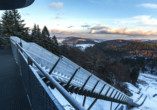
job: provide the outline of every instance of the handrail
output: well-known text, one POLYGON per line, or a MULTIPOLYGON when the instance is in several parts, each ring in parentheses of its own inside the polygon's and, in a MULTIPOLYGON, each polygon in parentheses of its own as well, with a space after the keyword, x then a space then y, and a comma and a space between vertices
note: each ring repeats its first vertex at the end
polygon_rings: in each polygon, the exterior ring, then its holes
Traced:
MULTIPOLYGON (((28 50, 28 53, 27 53, 25 49, 18 44, 19 42, 13 40, 13 39, 9 39, 16 44, 17 44, 17 47, 28 56, 28 60, 29 58, 36 66, 45 76, 49 81, 50 79, 50 83, 54 85, 61 94, 70 102, 72 106, 74 106, 75 109, 86 109, 84 108, 72 97, 71 96, 60 84, 43 69, 40 66, 32 57, 28 54, 29 52, 28 50), (81 106, 83 108, 77 108, 81 106), (70 97, 72 98, 69 98, 70 97)), ((119 90, 102 80, 97 77, 81 67, 82 71, 83 70, 82 72, 84 72, 88 75, 89 75, 82 86, 84 88, 87 82, 90 78, 91 74, 93 76, 92 79, 93 77, 96 81, 96 83, 99 79, 100 81, 98 82, 101 82, 105 84, 110 88, 111 88, 112 92, 111 91, 105 92, 105 94, 109 92, 109 93, 111 92, 110 96, 108 97, 109 96, 105 96, 105 97, 114 99, 120 101, 118 102, 123 102, 128 104, 129 105, 134 105, 134 104, 137 105, 134 103, 133 102, 133 100, 125 94, 119 90), (112 93, 113 95, 115 97, 112 97, 112 93), (119 95, 116 94, 119 93, 119 95), (120 96, 122 97, 119 97, 120 96)), ((68 59, 64 57, 65 58, 64 63, 65 61, 68 65, 72 66, 72 64, 73 64, 79 67, 78 65, 68 59)), ((71 78, 75 77, 74 76, 74 73, 73 73, 71 78)), ((92 92, 94 93, 94 89, 92 92)), ((103 94, 102 96, 104 96, 103 94)), ((53 67, 52 68, 53 70, 53 67)))
MULTIPOLYGON (((100 81, 108 85, 105 86, 108 86, 112 88, 113 89, 114 89, 122 94, 126 97, 129 98, 126 94, 122 93, 121 91, 116 88, 112 86, 106 82, 97 77, 98 76, 93 75, 94 77, 100 80, 102 80, 100 81)), ((71 61, 69 64, 68 60, 69 62, 70 60, 64 57, 63 56, 62 60, 72 66, 74 65, 71 65, 71 61)), ((81 69, 85 72, 89 74, 89 76, 93 73, 88 72, 88 71, 81 67, 81 69)), ((72 62, 73 64, 79 67, 76 63, 72 62)), ((15 42, 16 42, 16 41, 15 40, 15 42)), ((62 68, 62 67, 61 66, 61 68, 62 68)), ((67 69, 67 71, 68 71, 68 70, 67 69)))
MULTIPOLYGON (((80 110, 87 110, 85 108, 81 106, 81 104, 74 99, 60 84, 52 77, 50 77, 50 75, 46 72, 45 71, 45 70, 41 68, 39 64, 26 52, 17 42, 16 44, 17 46, 21 51, 22 52, 26 53, 24 54, 27 55, 28 59, 32 61, 32 62, 45 76, 50 82, 51 84, 55 86, 58 91, 65 97, 65 99, 69 101, 69 102, 75 109, 80 110)), ((11 41, 13 41, 15 43, 12 39, 11 41)))

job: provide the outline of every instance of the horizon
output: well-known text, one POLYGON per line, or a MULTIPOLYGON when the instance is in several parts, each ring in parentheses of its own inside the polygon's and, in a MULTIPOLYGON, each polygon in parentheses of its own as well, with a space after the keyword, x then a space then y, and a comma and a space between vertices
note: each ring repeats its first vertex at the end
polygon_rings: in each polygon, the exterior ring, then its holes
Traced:
MULTIPOLYGON (((25 20, 26 26, 32 28, 34 24, 38 24, 41 30, 45 26, 47 26, 50 32, 51 36, 56 35, 56 37, 60 37, 77 36, 84 38, 109 39, 107 40, 118 39, 138 39, 157 40, 157 13, 156 15, 157 7, 157 1, 153 0, 149 0, 149 2, 146 0, 96 0, 83 0, 77 1, 71 0, 65 1, 67 0, 58 0, 50 1, 52 0, 43 1, 39 1, 35 0, 35 2, 30 6, 23 9, 18 10, 22 16, 22 18, 20 18, 25 20)), ((0 11, 0 17, 1 17, 4 11, 0 11)))

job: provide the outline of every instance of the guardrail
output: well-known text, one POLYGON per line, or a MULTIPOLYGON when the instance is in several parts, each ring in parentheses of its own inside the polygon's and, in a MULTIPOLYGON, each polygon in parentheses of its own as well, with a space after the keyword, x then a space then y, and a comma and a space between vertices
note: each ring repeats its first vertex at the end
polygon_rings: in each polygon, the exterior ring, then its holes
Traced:
MULTIPOLYGON (((85 70, 63 56, 59 57, 50 52, 45 49, 34 43, 28 43, 24 41, 21 40, 22 44, 22 48, 19 44, 20 43, 20 39, 16 37, 11 37, 11 41, 17 44, 17 48, 18 48, 23 52, 25 53, 26 59, 27 57, 29 63, 32 62, 41 71, 37 73, 47 80, 51 82, 49 83, 55 86, 62 94, 75 108, 75 109, 79 109, 78 107, 82 107, 81 109, 85 109, 79 104, 77 103, 75 99, 73 99, 67 91, 73 92, 85 95, 85 97, 82 105, 84 106, 86 98, 86 96, 94 97, 96 98, 93 102, 89 107, 88 109, 90 109, 98 99, 102 99, 111 101, 112 102, 116 102, 124 104, 127 104, 131 106, 139 106, 133 102, 133 100, 123 93, 107 83, 85 70), (47 69, 45 69, 41 68, 43 67, 47 69), (69 100, 68 96, 69 97, 71 98, 69 100)), ((18 59, 18 56, 14 55, 15 59, 18 59)))
POLYGON ((63 108, 56 99, 54 103, 54 97, 52 93, 48 90, 48 88, 43 82, 39 75, 33 71, 33 65, 43 73, 44 75, 57 90, 65 97, 76 110, 85 110, 70 94, 52 77, 46 72, 40 66, 23 48, 16 42, 11 39, 11 45, 14 57, 20 68, 20 70, 22 74, 29 97, 31 104, 34 110, 38 110, 42 108, 44 109, 42 110, 50 109, 54 110, 55 109, 62 110, 63 108), (48 93, 42 93, 43 91, 48 93), (55 104, 56 108, 52 106, 54 106, 55 104), (42 85, 43 87, 40 86, 42 85), (40 81, 40 85, 39 83, 40 81))

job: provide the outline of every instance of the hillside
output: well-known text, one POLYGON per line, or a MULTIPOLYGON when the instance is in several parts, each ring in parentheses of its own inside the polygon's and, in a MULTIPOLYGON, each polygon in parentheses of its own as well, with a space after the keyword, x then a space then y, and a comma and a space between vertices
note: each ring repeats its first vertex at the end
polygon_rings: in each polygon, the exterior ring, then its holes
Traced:
POLYGON ((95 46, 88 48, 86 49, 90 51, 91 51, 95 48, 97 50, 104 52, 104 53, 112 56, 113 55, 118 55, 122 56, 131 55, 141 55, 151 57, 157 57, 157 42, 153 42, 147 41, 148 42, 143 42, 140 40, 123 40, 119 39, 117 40, 110 40, 95 44, 95 46))
POLYGON ((88 43, 95 44, 95 41, 91 39, 84 38, 74 37, 68 37, 62 42, 65 44, 73 44, 73 43, 77 44, 75 43, 80 44, 87 44, 88 43))

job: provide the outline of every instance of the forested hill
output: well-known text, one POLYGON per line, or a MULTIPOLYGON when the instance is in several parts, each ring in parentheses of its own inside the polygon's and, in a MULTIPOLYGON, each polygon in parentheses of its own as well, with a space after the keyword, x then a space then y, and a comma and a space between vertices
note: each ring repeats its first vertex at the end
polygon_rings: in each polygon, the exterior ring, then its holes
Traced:
POLYGON ((92 39, 83 38, 77 37, 67 37, 66 40, 63 41, 64 44, 71 44, 76 43, 74 44, 78 43, 77 44, 81 43, 88 44, 86 43, 95 44, 95 41, 92 39))
POLYGON ((86 49, 88 50, 92 50, 94 48, 100 50, 98 51, 103 51, 104 53, 113 54, 122 54, 120 53, 127 54, 135 54, 144 55, 148 56, 146 54, 148 53, 152 55, 148 55, 150 56, 153 55, 157 56, 154 54, 156 54, 157 48, 157 42, 143 42, 139 40, 124 40, 118 39, 120 40, 113 40, 105 41, 101 43, 95 44, 95 46, 88 48, 86 49))

